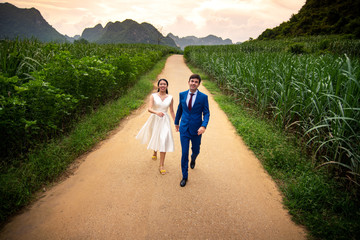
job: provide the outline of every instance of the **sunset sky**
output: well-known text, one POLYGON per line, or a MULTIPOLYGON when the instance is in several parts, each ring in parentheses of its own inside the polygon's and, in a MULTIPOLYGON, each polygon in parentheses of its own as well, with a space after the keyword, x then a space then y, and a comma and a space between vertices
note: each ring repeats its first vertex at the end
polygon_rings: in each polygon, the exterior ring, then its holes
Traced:
POLYGON ((292 14, 296 14, 305 3, 305 0, 147 0, 134 0, 130 1, 122 0, 39 0, 35 1, 23 0, 10 0, 4 1, 0 0, 0 2, 8 2, 20 8, 29 8, 33 7, 39 10, 46 21, 62 34, 66 34, 69 36, 80 35, 85 28, 94 26, 99 23, 105 26, 108 22, 123 21, 126 19, 133 19, 139 23, 146 22, 151 24, 158 29, 164 36, 170 32, 180 37, 190 36, 203 37, 211 34, 224 38, 222 39, 230 38, 234 43, 248 40, 250 37, 257 38, 265 29, 277 26, 284 21, 288 21, 292 14))

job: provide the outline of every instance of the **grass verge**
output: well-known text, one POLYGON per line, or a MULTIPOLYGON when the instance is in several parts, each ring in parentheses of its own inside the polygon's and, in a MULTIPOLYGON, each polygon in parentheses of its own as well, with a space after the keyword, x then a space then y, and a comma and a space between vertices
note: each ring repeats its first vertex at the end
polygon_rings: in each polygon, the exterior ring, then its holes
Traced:
MULTIPOLYGON (((269 120, 261 118, 253 111, 245 107, 235 98, 222 92, 214 82, 210 81, 204 81, 203 84, 213 95, 215 100, 226 114, 239 134, 250 149, 253 151, 264 167, 276 182, 283 195, 283 201, 292 216, 294 221, 305 226, 309 232, 309 239, 360 239, 360 202, 356 197, 349 192, 345 192, 339 182, 334 180, 324 169, 316 169, 311 160, 302 150, 304 148, 296 137, 274 126, 269 120)), ((211 79, 207 74, 195 67, 188 64, 192 71, 200 74, 203 79, 211 79)))
POLYGON ((86 116, 79 122, 75 125, 73 131, 68 135, 54 140, 32 151, 27 157, 27 161, 1 169, 0 176, 0 222, 2 226, 9 217, 31 202, 35 194, 41 187, 54 181, 62 174, 77 157, 91 149, 100 141, 106 138, 110 131, 114 129, 118 126, 120 120, 129 115, 132 110, 136 109, 143 104, 145 98, 153 88, 153 83, 164 67, 167 57, 157 63, 151 71, 141 77, 137 83, 132 88, 128 90, 127 94, 116 100, 98 108, 96 111, 86 116))

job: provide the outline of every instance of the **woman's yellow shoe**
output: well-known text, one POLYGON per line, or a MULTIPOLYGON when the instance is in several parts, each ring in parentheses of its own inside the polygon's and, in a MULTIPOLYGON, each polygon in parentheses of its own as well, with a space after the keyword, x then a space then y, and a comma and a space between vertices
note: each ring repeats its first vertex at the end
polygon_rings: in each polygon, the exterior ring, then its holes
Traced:
POLYGON ((164 169, 159 169, 161 174, 164 175, 166 174, 166 170, 164 169))
POLYGON ((152 156, 153 161, 154 160, 157 160, 157 156, 152 156))

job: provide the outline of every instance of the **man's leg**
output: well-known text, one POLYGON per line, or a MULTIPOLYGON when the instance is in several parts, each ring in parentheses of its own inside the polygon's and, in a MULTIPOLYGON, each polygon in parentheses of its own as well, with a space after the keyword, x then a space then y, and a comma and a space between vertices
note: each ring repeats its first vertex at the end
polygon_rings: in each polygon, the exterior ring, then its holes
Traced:
POLYGON ((186 134, 181 134, 180 132, 180 138, 182 150, 181 164, 183 179, 187 179, 188 177, 188 171, 189 153, 189 149, 190 137, 186 134))
POLYGON ((191 138, 192 149, 191 160, 190 167, 193 169, 195 166, 195 161, 197 157, 200 152, 201 139, 202 135, 193 135, 191 138))

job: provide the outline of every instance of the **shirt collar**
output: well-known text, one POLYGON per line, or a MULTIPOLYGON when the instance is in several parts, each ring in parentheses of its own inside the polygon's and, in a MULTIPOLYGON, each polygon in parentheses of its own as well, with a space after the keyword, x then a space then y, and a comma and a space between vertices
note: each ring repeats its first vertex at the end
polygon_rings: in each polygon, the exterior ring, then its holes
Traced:
MULTIPOLYGON (((197 89, 195 93, 194 92, 194 96, 197 95, 197 94, 199 90, 197 89)), ((191 93, 189 89, 188 94, 189 96, 191 93)))

